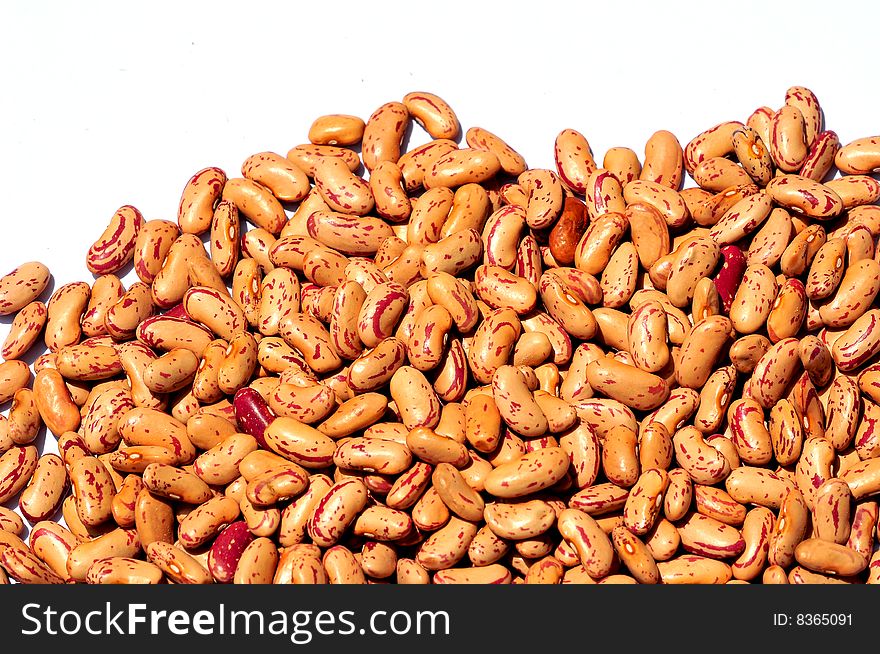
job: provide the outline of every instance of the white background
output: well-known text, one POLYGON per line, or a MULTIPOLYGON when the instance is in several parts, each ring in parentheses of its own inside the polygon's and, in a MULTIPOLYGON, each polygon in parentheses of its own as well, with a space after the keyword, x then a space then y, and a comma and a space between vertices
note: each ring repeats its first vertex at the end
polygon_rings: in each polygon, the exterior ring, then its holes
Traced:
MULTIPOLYGON (((880 133, 880 90, 877 85, 878 4, 871 2, 640 2, 616 0, 596 4, 542 0, 526 2, 422 1, 194 2, 5 2, 0 9, 0 225, 0 275, 26 260, 40 259, 52 268, 56 285, 90 277, 84 265, 85 252, 120 204, 135 204, 147 218, 175 219, 180 191, 193 171, 216 164, 235 177, 246 156, 263 150, 286 151, 305 140, 312 119, 326 113, 353 113, 366 119, 377 106, 415 90, 436 92, 453 105, 464 127, 483 126, 505 138, 535 167, 551 167, 555 134, 572 126, 587 135, 598 161, 611 146, 628 146, 640 153, 648 136, 657 129, 670 129, 683 144, 702 130, 726 119, 744 120, 759 105, 781 106, 786 88, 795 84, 811 87, 824 107, 827 125, 845 141, 880 133)), ((428 137, 416 126, 410 144, 425 142, 428 137)), ((5 337, 9 318, 0 322, 0 339, 5 337)))

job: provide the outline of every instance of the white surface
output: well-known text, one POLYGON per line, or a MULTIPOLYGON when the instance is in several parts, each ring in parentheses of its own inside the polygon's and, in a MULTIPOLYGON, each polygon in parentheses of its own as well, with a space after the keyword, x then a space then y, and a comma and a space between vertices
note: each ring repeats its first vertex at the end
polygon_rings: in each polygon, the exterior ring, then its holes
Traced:
MULTIPOLYGON (((554 135, 570 126, 588 137, 598 161, 611 146, 629 146, 641 154, 646 138, 657 129, 671 129, 683 144, 702 130, 726 119, 744 120, 759 105, 779 106, 789 85, 810 86, 824 107, 827 125, 845 141, 880 132, 876 55, 877 3, 868 2, 635 3, 618 0, 599 4, 555 1, 488 3, 454 1, 438 2, 224 2, 7 2, 0 9, 3 101, 0 105, 0 177, 3 189, 0 275, 26 260, 41 259, 53 270, 56 285, 90 277, 84 265, 85 252, 120 204, 135 204, 147 218, 175 219, 180 191, 193 171, 214 164, 236 177, 242 159, 264 149, 282 153, 305 140, 311 120, 324 113, 354 113, 366 119, 377 106, 414 90, 434 91, 452 104, 465 128, 477 124, 499 134, 525 156, 531 167, 552 167, 554 135)), ((410 144, 424 143, 428 137, 416 126, 410 144)), ((0 323, 0 339, 5 338, 9 318, 0 323)))

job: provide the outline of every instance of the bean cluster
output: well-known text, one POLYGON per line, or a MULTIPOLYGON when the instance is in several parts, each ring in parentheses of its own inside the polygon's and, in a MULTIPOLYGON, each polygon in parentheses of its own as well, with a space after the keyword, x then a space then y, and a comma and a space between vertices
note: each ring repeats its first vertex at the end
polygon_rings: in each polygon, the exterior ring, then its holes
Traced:
POLYGON ((85 256, 95 281, 66 283, 41 303, 51 272, 40 262, 26 262, 0 279, 0 315, 16 314, 1 351, 0 402, 12 402, 0 424, 0 505, 0 526, 0 583, 480 583, 878 583, 880 554, 875 553, 880 485, 880 255, 879 135, 841 145, 809 88, 791 87, 779 108, 760 107, 744 121, 724 121, 682 144, 667 130, 652 134, 641 156, 625 146, 609 149, 600 167, 582 133, 565 128, 554 141, 555 170, 532 169, 504 139, 480 127, 463 130, 449 104, 434 94, 415 92, 378 108, 366 122, 352 115, 324 115, 311 124, 307 145, 249 156, 236 179, 215 166, 196 172, 183 188, 177 220, 146 220, 133 205, 120 207, 85 256), (433 140, 402 153, 410 121, 418 123, 433 140), (33 443, 44 428, 56 438, 59 454, 41 454, 33 443), (31 367, 22 360, 42 338, 48 350, 31 367), (131 265, 139 280, 126 289, 119 276, 131 265))

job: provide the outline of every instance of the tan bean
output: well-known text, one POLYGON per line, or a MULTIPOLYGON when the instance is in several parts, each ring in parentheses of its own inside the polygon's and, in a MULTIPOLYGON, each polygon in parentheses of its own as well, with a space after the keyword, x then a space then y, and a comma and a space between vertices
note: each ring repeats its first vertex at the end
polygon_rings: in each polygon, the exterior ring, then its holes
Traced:
POLYGON ((312 124, 309 130, 309 141, 314 144, 321 145, 336 145, 345 146, 357 144, 362 138, 365 125, 364 121, 356 116, 340 114, 332 114, 319 117, 312 124))
POLYGON ((737 381, 736 371, 733 366, 726 366, 717 370, 711 374, 700 392, 700 403, 694 418, 694 424, 702 433, 711 433, 717 431, 721 425, 733 400, 734 389, 737 381))
POLYGON ((772 118, 770 124, 770 140, 769 145, 771 154, 778 167, 785 172, 793 172, 798 170, 807 156, 810 143, 807 139, 805 117, 797 106, 786 104, 772 118))
MULTIPOLYGON (((315 167, 320 159, 330 157, 338 158, 345 162, 349 169, 353 172, 360 167, 360 159, 355 151, 350 149, 327 144, 301 144, 288 151, 287 158, 308 175, 313 178, 315 167)), ((312 198, 313 194, 309 194, 308 198, 312 198)), ((313 211, 315 205, 310 205, 313 211)))
POLYGON ((868 562, 866 558, 846 546, 816 538, 801 541, 797 546, 794 555, 799 564, 816 572, 848 576, 857 574, 864 570, 868 562))
POLYGON ((26 353, 38 339, 47 320, 47 312, 46 307, 42 302, 34 301, 21 308, 16 315, 0 350, 0 354, 7 362, 18 359, 26 353))
POLYGON ((395 222, 400 222, 409 218, 412 209, 411 202, 406 193, 404 186, 403 172, 398 164, 390 161, 383 161, 378 163, 376 167, 372 172, 369 180, 370 190, 375 202, 376 211, 382 217, 395 222))
POLYGON ((810 148, 807 156, 803 163, 799 174, 806 178, 821 182, 827 175, 834 164, 835 158, 840 146, 838 135, 832 131, 822 131, 817 136, 810 148))
POLYGON ((669 521, 664 518, 660 518, 656 522, 654 526, 645 536, 645 543, 649 551, 656 561, 666 561, 671 559, 675 555, 679 548, 680 542, 680 536, 675 526, 669 521))
POLYGON ((393 475, 398 474, 408 469, 412 461, 411 455, 405 445, 382 439, 366 438, 354 438, 348 440, 336 449, 333 458, 335 464, 341 468, 393 475))
POLYGON ((168 250, 160 269, 156 272, 151 284, 151 291, 153 302, 161 308, 169 308, 181 301, 185 292, 190 287, 189 262, 197 257, 204 258, 205 254, 204 248, 199 238, 192 234, 184 234, 175 240, 168 250))
POLYGON ((505 422, 511 429, 524 436, 539 436, 544 434, 549 427, 546 417, 526 384, 525 379, 516 367, 504 365, 498 368, 493 375, 492 384, 493 395, 497 409, 505 422))
POLYGON ((831 328, 844 327, 850 326, 870 308, 880 289, 880 264, 872 259, 863 259, 847 267, 842 279, 833 297, 819 308, 819 314, 824 325, 831 328))
POLYGON ((256 507, 270 507, 299 495, 305 490, 308 484, 308 477, 306 471, 295 463, 279 462, 278 464, 247 478, 246 497, 249 502, 256 507))
POLYGON ((308 522, 308 532, 313 541, 321 546, 328 547, 336 543, 341 537, 344 532, 364 507, 367 500, 367 489, 363 482, 357 479, 347 479, 333 485, 322 498, 315 508, 314 512, 308 522))
POLYGON ((665 471, 657 469, 648 469, 641 474, 627 497, 624 507, 623 519, 627 529, 637 536, 643 536, 652 530, 659 516, 668 482, 668 477, 665 471))
POLYGON ((475 292, 485 302, 493 308, 510 308, 522 315, 529 313, 535 308, 537 297, 537 292, 534 286, 526 279, 497 266, 481 265, 475 272, 475 292))
POLYGON ((765 408, 769 408, 775 405, 783 396, 787 388, 792 382, 800 367, 800 359, 798 353, 798 341, 794 338, 786 338, 773 345, 761 358, 753 371, 751 391, 755 399, 765 408))
POLYGON ((47 319, 44 337, 47 346, 51 351, 55 352, 68 345, 78 343, 82 335, 81 318, 86 308, 91 289, 86 282, 72 282, 61 287, 54 292, 47 305, 47 319))
POLYGON ((557 171, 563 184, 576 193, 583 194, 586 189, 586 184, 589 176, 597 167, 593 158, 589 143, 582 134, 573 129, 564 129, 557 136, 555 140, 554 154, 557 171))
POLYGON ((773 455, 771 435, 765 424, 763 409, 758 402, 750 398, 741 398, 732 403, 727 414, 733 442, 741 459, 747 463, 754 465, 763 465, 769 462, 773 455))
MULTIPOLYGON (((858 503, 852 512, 852 520, 849 526, 850 532, 845 544, 851 549, 862 555, 866 559, 870 559, 874 547, 878 510, 877 502, 870 501, 858 503)), ((840 492, 841 504, 845 504, 848 510, 850 497, 849 493, 840 492)), ((848 517, 845 510, 837 515, 839 519, 844 520, 848 517)), ((823 539, 842 544, 839 539, 843 534, 837 534, 839 540, 823 539)))
POLYGON ((234 433, 198 456, 193 465, 193 473, 208 484, 213 485, 219 485, 231 483, 239 476, 239 465, 244 458, 258 447, 256 439, 246 434, 234 433))
POLYGON ((742 504, 755 504, 772 509, 778 509, 782 505, 785 495, 792 488, 789 484, 772 471, 748 466, 741 466, 731 472, 730 476, 725 481, 726 489, 733 499, 742 504))
POLYGON ((211 334, 208 330, 193 322, 185 319, 161 315, 150 318, 140 323, 137 328, 136 335, 139 341, 153 348, 168 351, 177 348, 183 348, 188 349, 198 356, 202 354, 212 340, 211 334))
POLYGON ((242 553, 235 570, 233 584, 267 584, 272 582, 279 560, 278 548, 269 538, 257 538, 247 545, 242 553))
POLYGON ((816 538, 840 544, 846 544, 850 538, 851 530, 850 514, 851 495, 848 485, 840 479, 830 478, 821 483, 817 488, 812 488, 813 520, 816 538))
POLYGON ((412 514, 413 523, 423 531, 434 531, 444 526, 449 520, 450 515, 449 508, 443 503, 437 490, 432 486, 420 497, 413 507, 412 514))
POLYGON ((449 463, 461 469, 471 461, 464 445, 452 439, 437 433, 429 428, 420 426, 410 430, 406 437, 406 446, 414 456, 429 464, 449 463))
POLYGON ((723 316, 711 316, 701 321, 696 323, 682 344, 675 373, 676 379, 681 386, 692 388, 700 388, 704 386, 712 373, 723 346, 734 336, 735 332, 731 320, 723 316))
POLYGON ((593 516, 600 516, 610 514, 615 514, 624 508, 629 494, 629 489, 608 482, 598 484, 582 489, 573 495, 569 501, 570 506, 593 516))
POLYGON ((710 230, 709 235, 721 245, 734 243, 758 229, 770 215, 772 206, 771 196, 763 190, 742 199, 727 210, 710 230))
POLYGON ((21 517, 10 509, 4 507, 0 507, 0 531, 7 532, 16 535, 22 535, 24 532, 24 524, 21 517))
POLYGON ((554 224, 562 209, 564 196, 562 184, 554 173, 548 170, 532 169, 519 175, 518 182, 527 197, 525 220, 529 227, 536 229, 549 228, 554 224))
POLYGON ((163 578, 163 571, 157 566, 151 563, 126 557, 111 557, 96 562, 90 567, 85 581, 90 584, 159 584, 163 578))
POLYGON ((440 417, 440 402, 424 375, 419 371, 409 366, 403 366, 394 373, 390 383, 390 394, 397 406, 403 422, 409 430, 418 427, 425 427, 432 428, 438 424, 440 417))
POLYGON ((137 532, 133 530, 115 529, 93 540, 79 544, 70 552, 67 564, 67 572, 74 581, 85 582, 89 570, 95 562, 115 556, 126 557, 135 557, 140 550, 140 543, 137 532))
POLYGON ((639 178, 641 171, 641 164, 636 153, 631 149, 623 147, 613 147, 606 151, 603 161, 602 168, 609 170, 618 180, 622 185, 639 178))
MULTIPOLYGON (((607 213, 623 213, 627 203, 624 198, 622 185, 615 175, 602 167, 593 171, 587 181, 585 197, 589 217, 594 222, 607 213)), ((646 191, 644 186, 640 189, 646 191)), ((652 185, 649 189, 655 189, 652 185)))
POLYGON ((612 211, 603 214, 591 223, 580 240, 575 251, 574 260, 577 268, 594 275, 600 273, 608 263, 614 250, 625 232, 629 220, 626 215, 612 211))
POLYGON ((5 403, 12 399, 19 391, 25 388, 30 381, 30 370, 26 362, 14 360, 0 363, 0 403, 5 403))
POLYGON ((613 561, 614 551, 611 541, 601 529, 595 520, 583 512, 573 509, 566 509, 559 515, 558 527, 563 537, 576 549, 581 563, 589 574, 594 579, 602 578, 610 572, 613 561))
POLYGON ((830 180, 824 185, 839 196, 845 209, 863 205, 872 205, 880 196, 880 184, 870 176, 860 175, 851 175, 835 180, 830 180))
POLYGON ((624 487, 632 487, 638 479, 640 472, 637 451, 637 444, 638 440, 635 431, 624 425, 620 425, 613 428, 606 434, 603 444, 602 462, 605 475, 612 483, 624 487))
POLYGON ((851 142, 840 148, 834 159, 835 165, 843 172, 847 174, 869 174, 877 170, 880 165, 880 137, 864 137, 851 142))
POLYGON ((676 460, 695 482, 710 485, 715 484, 725 479, 730 472, 730 465, 722 453, 717 450, 704 440, 703 435, 694 427, 688 426, 677 431, 673 438, 676 460))
POLYGON ((732 140, 737 159, 752 179, 761 186, 766 185, 772 177, 773 171, 773 162, 768 147, 756 130, 749 127, 744 127, 733 133, 732 140))
POLYGON ((135 474, 127 474, 113 499, 112 506, 112 513, 114 522, 119 526, 123 528, 131 528, 136 527, 135 507, 138 495, 143 488, 143 484, 141 478, 135 474))
POLYGON ((28 485, 23 491, 19 500, 19 507, 23 515, 29 522, 34 523, 47 519, 56 513, 61 504, 68 486, 67 474, 62 459, 55 454, 44 454, 38 461, 28 485))
POLYGON ((106 274, 97 278, 93 284, 91 294, 87 308, 82 318, 82 324, 83 334, 88 337, 100 336, 106 333, 105 318, 108 311, 122 296, 126 292, 118 277, 112 274, 106 274))
POLYGON ((609 358, 594 361, 587 366, 587 379, 593 388, 633 409, 642 410, 651 410, 656 408, 666 400, 669 394, 668 384, 659 376, 609 358))
POLYGON ((365 167, 372 171, 380 161, 389 161, 396 162, 400 156, 400 146, 409 121, 409 113, 407 107, 399 102, 387 102, 374 111, 367 121, 363 132, 362 143, 362 155, 365 167))
POLYGON ((409 515, 402 511, 381 506, 373 506, 364 510, 357 519, 353 528, 355 534, 382 541, 398 541, 407 537, 412 533, 413 522, 409 515))
POLYGON ((685 224, 689 216, 687 206, 676 191, 660 183, 643 180, 634 180, 625 184, 623 188, 623 196, 626 204, 641 204, 650 206, 659 212, 669 227, 679 227, 685 224))
POLYGON ((771 565, 766 568, 762 577, 762 583, 767 584, 789 584, 788 576, 783 568, 777 565, 771 565))
MULTIPOLYGON (((163 266, 165 258, 173 244, 180 234, 178 227, 175 223, 165 220, 151 220, 144 223, 138 233, 134 248, 133 259, 134 270, 141 281, 147 284, 151 284, 163 266)), ((194 202, 190 209, 193 214, 210 209, 204 209, 214 201, 208 198, 214 191, 204 185, 203 206, 195 207, 200 203, 194 202)), ((193 215, 192 220, 185 217, 183 223, 189 230, 202 229, 203 217, 197 217, 193 215)), ((222 172, 218 169, 208 169, 217 172, 222 176, 222 172)), ((225 174, 222 182, 215 178, 220 185, 225 181, 225 174)), ((205 175, 201 178, 206 180, 209 175, 205 175)))
POLYGON ((797 489, 789 489, 783 499, 775 526, 770 538, 768 559, 771 564, 787 567, 793 562, 796 548, 803 539, 806 533, 809 512, 803 497, 797 489))
POLYGON ((693 297, 694 291, 699 280, 707 276, 714 270, 720 256, 720 251, 715 241, 710 238, 698 237, 682 246, 681 251, 675 254, 670 276, 667 283, 666 291, 672 304, 678 307, 687 306, 693 297))
POLYGON ((660 576, 656 562, 644 542, 634 535, 624 526, 617 526, 612 531, 612 542, 619 557, 640 584, 655 584, 660 582, 660 576))
POLYGON ((684 165, 688 172, 692 174, 697 165, 707 158, 725 156, 733 151, 733 134, 744 126, 739 121, 728 121, 711 128, 694 137, 686 146, 684 152, 684 165))
POLYGON ((728 355, 737 372, 748 373, 752 372, 760 359, 772 345, 770 341, 764 336, 760 334, 752 334, 737 339, 731 346, 728 355))
POLYGON ((151 291, 149 286, 142 282, 135 282, 128 290, 115 304, 108 309, 104 321, 104 325, 109 335, 118 340, 124 340, 133 337, 136 329, 141 322, 152 315, 154 310, 151 297, 151 291))
POLYGON ((737 560, 731 565, 732 573, 735 578, 748 581, 756 578, 766 566, 769 544, 769 536, 773 529, 775 520, 773 513, 769 509, 762 507, 757 507, 747 512, 743 523, 742 532, 745 548, 737 560))
POLYGON ((249 332, 240 332, 230 339, 223 358, 219 362, 217 373, 217 383, 220 390, 228 395, 232 395, 237 391, 245 386, 255 370, 257 363, 257 342, 249 332))
POLYGON ((468 556, 471 562, 476 566, 491 565, 501 560, 509 551, 510 547, 509 543, 496 535, 488 526, 484 526, 477 533, 471 541, 468 550, 468 556))
MULTIPOLYGON (((330 334, 320 321, 308 315, 301 313, 296 314, 292 313, 283 319, 279 325, 279 332, 286 342, 300 352, 311 369, 318 374, 330 372, 339 368, 341 364, 341 360, 332 345, 330 334)), ((256 352, 254 347, 254 363, 256 363, 256 352)))
POLYGON ((67 570, 67 561, 71 551, 82 542, 82 540, 57 523, 46 521, 36 523, 30 535, 30 546, 34 555, 48 566, 55 574, 66 582, 70 580, 67 570))
POLYGON ((498 158, 501 169, 507 174, 516 176, 524 172, 527 168, 526 163, 522 156, 514 150, 502 139, 485 129, 478 127, 470 127, 466 133, 466 142, 472 148, 489 152, 493 154, 498 158))
POLYGON ((434 139, 456 139, 460 131, 459 121, 450 106, 441 98, 437 95, 425 92, 411 92, 403 97, 403 102, 411 117, 429 133, 434 139))
POLYGON ((643 425, 640 431, 638 448, 640 468, 644 471, 653 468, 667 471, 673 458, 672 440, 668 430, 662 422, 652 422, 643 425))
POLYGON ((683 151, 678 140, 672 133, 665 130, 661 130, 654 133, 645 144, 645 153, 644 162, 639 178, 661 184, 677 191, 681 184, 683 173, 683 151))
POLYGON ((875 355, 880 349, 880 331, 878 331, 878 320, 880 320, 880 311, 871 309, 867 311, 854 321, 842 335, 834 343, 831 349, 832 357, 838 368, 843 372, 849 372, 863 365, 875 355))
POLYGON ((854 263, 862 259, 873 258, 876 256, 874 237, 869 227, 863 224, 855 224, 844 238, 850 264, 854 263))
POLYGON ((49 269, 43 264, 39 262, 26 262, 0 278, 0 315, 7 315, 17 312, 36 300, 48 285, 50 278, 49 269))
POLYGON ((869 459, 853 466, 840 473, 839 477, 848 484, 854 499, 858 500, 875 494, 880 491, 880 461, 873 459, 869 459))
POLYGON ((86 457, 77 461, 70 470, 70 480, 76 500, 77 512, 83 523, 89 526, 97 526, 112 518, 112 501, 115 494, 115 486, 109 472, 102 462, 95 458, 86 457))
POLYGON ((16 536, 0 531, 0 542, 4 546, 0 551, 0 565, 4 570, 4 585, 9 583, 6 577, 6 571, 16 582, 28 584, 58 584, 63 583, 63 579, 53 572, 51 568, 42 561, 16 536))
POLYGON ((174 349, 149 364, 144 371, 144 383, 153 393, 169 393, 182 389, 191 383, 197 371, 200 364, 199 358, 189 350, 183 349, 174 349))
POLYGON ((190 178, 183 190, 178 211, 178 223, 184 233, 202 234, 209 228, 215 205, 219 199, 227 179, 224 171, 215 167, 210 167, 199 171, 190 178))
POLYGON ((782 399, 771 408, 769 426, 775 459, 783 466, 796 463, 800 457, 803 443, 803 434, 798 416, 791 402, 786 399, 782 399))
POLYGON ((620 245, 612 255, 601 277, 600 284, 603 295, 603 306, 617 308, 626 304, 631 298, 637 287, 638 261, 637 251, 633 244, 625 242, 620 245))
POLYGON ((233 203, 241 214, 255 225, 266 230, 273 235, 279 234, 287 221, 286 215, 282 206, 271 190, 262 184, 247 178, 234 178, 227 180, 222 191, 222 200, 227 200, 233 203))
POLYGON ((193 473, 165 464, 151 464, 144 470, 143 479, 146 488, 162 497, 191 504, 201 504, 211 498, 212 494, 207 485, 193 473))
POLYGON ((532 451, 516 460, 496 467, 485 479, 485 490, 496 497, 509 498, 521 497, 548 488, 560 480, 568 470, 570 462, 564 450, 555 446, 532 451))
POLYGON ((331 439, 317 430, 289 417, 278 417, 266 429, 264 436, 266 443, 270 449, 291 461, 308 468, 318 468, 327 466, 332 460, 335 445, 331 439))
POLYGON ((776 177, 768 183, 766 189, 775 202, 792 211, 812 217, 826 219, 838 215, 843 209, 843 201, 836 192, 820 183, 800 176, 791 174, 776 177))
POLYGON ((656 564, 663 584, 725 584, 732 578, 732 572, 730 566, 724 562, 697 555, 682 555, 673 559, 656 564))
POLYGON ((273 195, 279 200, 285 202, 299 202, 307 195, 310 189, 309 181, 305 172, 287 158, 272 152, 262 152, 248 157, 243 163, 241 169, 243 177, 259 183, 271 190, 273 195))

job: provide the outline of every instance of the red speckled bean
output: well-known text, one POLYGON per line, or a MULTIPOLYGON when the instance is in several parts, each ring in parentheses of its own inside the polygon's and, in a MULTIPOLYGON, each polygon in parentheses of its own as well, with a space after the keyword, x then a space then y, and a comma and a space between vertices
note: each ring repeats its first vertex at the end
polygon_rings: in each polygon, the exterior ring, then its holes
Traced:
POLYGON ((110 274, 119 271, 133 258, 135 246, 139 231, 144 226, 144 218, 136 208, 126 205, 117 210, 104 232, 91 246, 86 257, 86 265, 91 272, 98 275, 110 274))
POLYGON ((243 521, 238 521, 231 524, 218 534, 209 551, 207 561, 209 570, 216 581, 220 583, 231 583, 235 577, 238 565, 246 548, 254 541, 254 537, 248 529, 247 524, 243 521))

